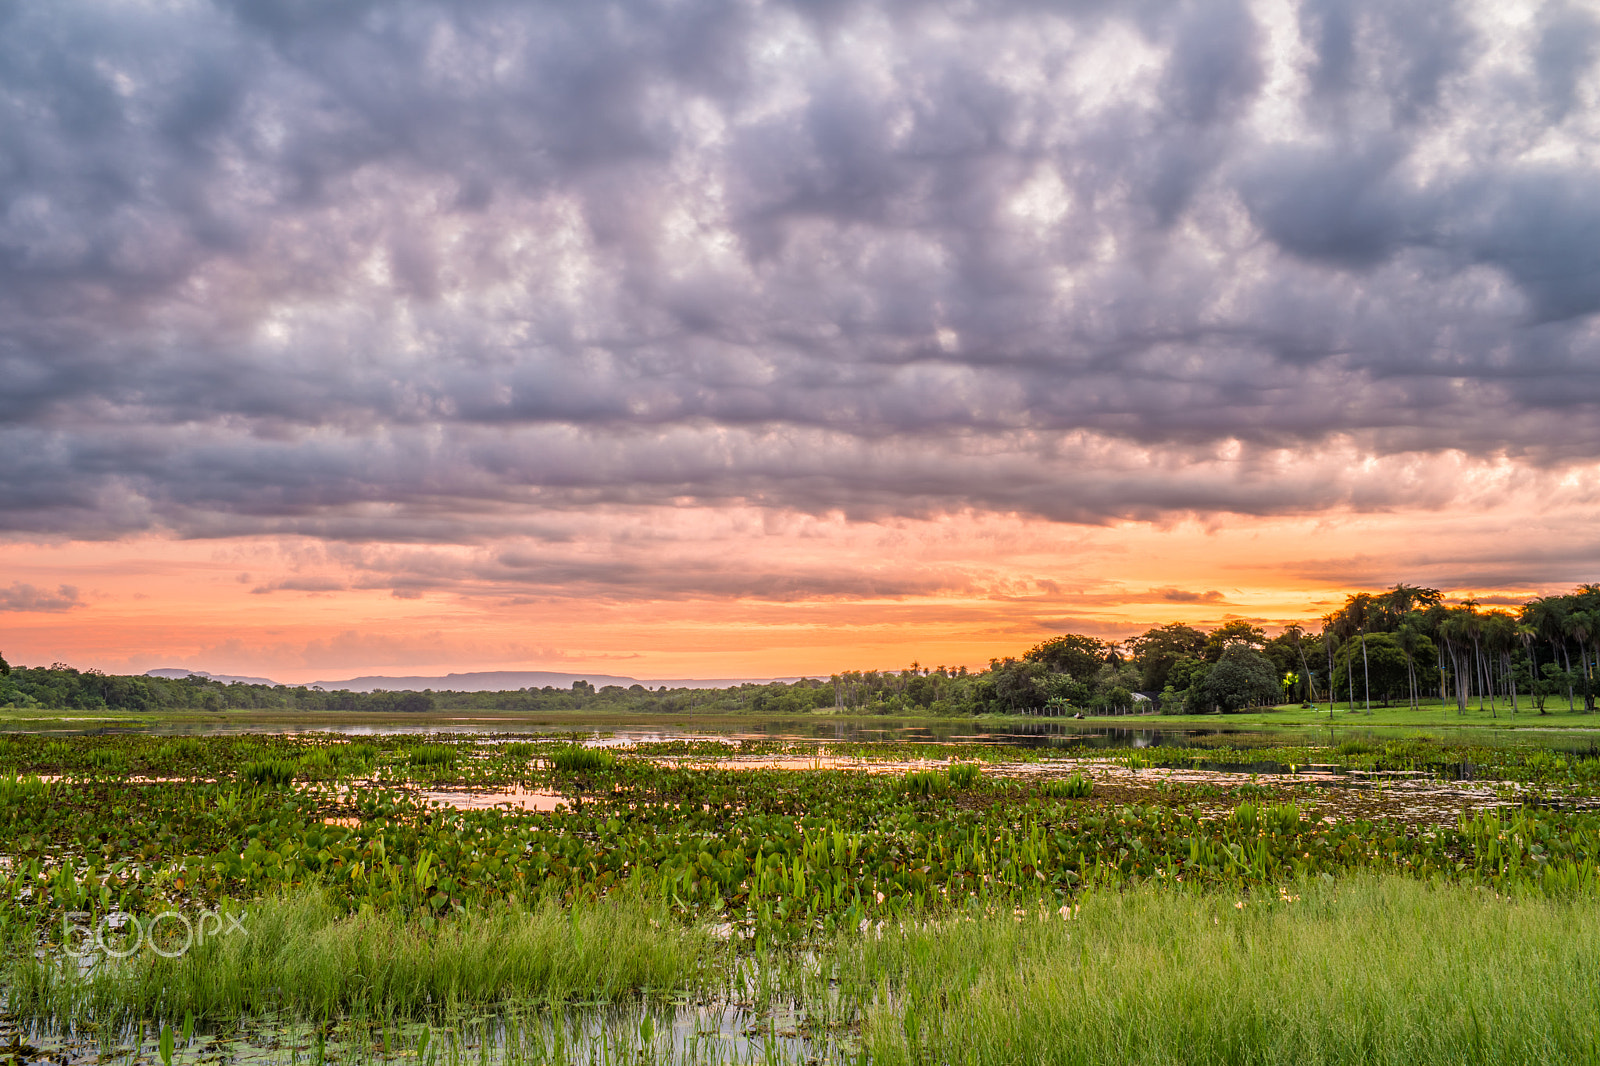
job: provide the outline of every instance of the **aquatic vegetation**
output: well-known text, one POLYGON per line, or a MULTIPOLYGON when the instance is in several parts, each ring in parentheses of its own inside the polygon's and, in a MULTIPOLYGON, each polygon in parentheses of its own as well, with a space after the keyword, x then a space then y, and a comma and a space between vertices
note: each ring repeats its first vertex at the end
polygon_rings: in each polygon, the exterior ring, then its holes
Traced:
MULTIPOLYGON (((1020 971, 1062 988, 1081 987, 1081 938, 1069 949, 1048 930, 1086 930, 1076 916, 1131 899, 1169 927, 1182 907, 1247 937, 1256 912, 1304 897, 1304 944, 1320 944, 1345 886, 1405 881, 1393 893, 1434 892, 1554 920, 1600 892, 1600 815, 1582 809, 1593 760, 1575 754, 1483 753, 1473 772, 1498 779, 1509 806, 1420 820, 1350 814, 1349 802, 1381 792, 1297 782, 1288 772, 1260 783, 1196 774, 1192 749, 1180 765, 1190 783, 1107 768, 1105 753, 1029 751, 1030 767, 1004 766, 1004 751, 976 746, 951 765, 831 767, 806 760, 837 748, 758 741, 749 753, 816 769, 726 765, 733 744, 689 741, 670 762, 584 746, 569 737, 473 741, 436 735, 346 742, 305 734, 293 737, 91 737, 70 745, 64 776, 53 742, 24 737, 8 747, 0 789, 0 943, 10 945, 12 1009, 54 1019, 213 1019, 279 1010, 304 1018, 494 1009, 517 997, 621 1004, 660 995, 738 995, 755 1004, 789 995, 829 1032, 858 1034, 874 1061, 930 1059, 934 1046, 989 1048, 1006 1034, 978 1017, 1020 971), (262 934, 168 961, 146 946, 122 964, 61 968, 56 937, 64 922, 247 905, 262 934), (560 811, 454 807, 438 798, 513 786, 560 793, 560 811), (962 993, 937 1003, 919 999, 925 955, 961 977, 962 993), (118 758, 135 777, 102 773, 118 758)), ((1463 758, 1463 748, 1413 743, 1349 757, 1442 766, 1463 758)), ((1147 950, 1131 929, 1111 924, 1098 944, 1147 950)), ((1431 936, 1437 916, 1408 896, 1416 916, 1414 936, 1431 936)), ((948 748, 895 744, 898 755, 949 758, 948 748)), ((1056 1042, 1079 1038, 1067 1020, 1040 1030, 1056 1042)), ((1331 747, 1293 752, 1321 765, 1339 758, 1331 747)), ((1022 1001, 1041 1015, 1060 1006, 1043 993, 1022 1001)), ((1172 943, 1210 951, 1203 928, 1172 943)), ((1024 1044, 1051 1060, 1066 1043, 1024 1044)), ((1169 757, 1158 747, 1140 754, 1152 764, 1169 757)), ((1136 966, 1115 979, 1134 989, 1136 966)))
POLYGON ((567 774, 603 771, 613 768, 617 759, 612 753, 596 748, 587 747, 577 743, 572 743, 559 748, 550 755, 548 761, 551 768, 559 773, 567 774))
POLYGON ((978 764, 971 762, 953 762, 948 768, 948 776, 951 786, 958 789, 965 789, 970 788, 977 783, 981 775, 982 769, 978 764))
POLYGON ((1074 774, 1066 778, 1049 779, 1042 783, 1040 790, 1045 797, 1055 799, 1072 799, 1087 798, 1093 794, 1094 787, 1092 780, 1081 774, 1074 774))
POLYGON ((291 784, 300 768, 297 762, 285 759, 259 758, 246 763, 239 769, 239 779, 251 784, 278 788, 286 787, 291 784))
POLYGON ((1424 885, 1398 878, 1355 877, 1331 885, 1319 879, 1258 896, 1190 895, 1167 891, 1093 892, 1068 911, 978 915, 958 926, 893 925, 874 937, 840 939, 835 972, 842 986, 866 1000, 865 985, 882 991, 864 1008, 863 1043, 873 1063, 964 1062, 1341 1062, 1422 1066, 1468 1062, 1591 1062, 1600 1052, 1600 997, 1593 992, 1594 954, 1600 947, 1600 914, 1592 906, 1526 899, 1509 902, 1467 889, 1424 885))
POLYGON ((73 960, 19 959, 9 981, 12 1009, 57 1019, 114 1024, 146 1018, 195 1018, 208 1025, 287 1009, 306 1019, 352 1013, 445 1014, 460 1006, 498 1005, 512 999, 556 1001, 624 997, 651 990, 659 995, 706 981, 701 971, 720 953, 703 928, 670 921, 660 902, 621 896, 563 907, 551 900, 534 907, 474 911, 442 925, 390 913, 349 913, 322 892, 302 892, 242 909, 235 927, 221 926, 178 958, 142 950, 122 965, 101 964, 85 970, 73 960), (362 980, 351 980, 352 962, 362 980))
POLYGON ((457 749, 451 745, 439 743, 424 743, 411 746, 406 754, 408 763, 412 768, 448 768, 455 765, 457 758, 457 749))

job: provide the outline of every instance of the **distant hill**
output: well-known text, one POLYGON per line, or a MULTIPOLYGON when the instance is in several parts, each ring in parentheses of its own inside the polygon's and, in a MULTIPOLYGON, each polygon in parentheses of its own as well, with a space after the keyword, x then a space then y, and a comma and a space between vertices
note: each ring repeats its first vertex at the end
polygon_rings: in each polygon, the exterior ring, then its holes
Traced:
POLYGON ((227 684, 236 682, 254 685, 276 686, 278 682, 265 678, 234 675, 216 675, 206 671, 181 668, 160 668, 147 671, 145 676, 179 680, 192 675, 227 684))
POLYGON ((420 691, 424 690, 469 692, 502 691, 545 687, 570 688, 574 681, 586 680, 598 687, 606 685, 628 686, 642 683, 633 678, 610 675, 532 671, 485 671, 481 672, 451 673, 441 676, 391 676, 373 675, 340 680, 317 681, 310 684, 329 691, 346 690, 361 692, 382 691, 420 691))
POLYGON ((441 676, 368 676, 332 681, 316 681, 312 685, 329 691, 346 690, 360 692, 383 691, 451 691, 464 692, 509 691, 527 688, 570 688, 575 681, 584 680, 597 687, 617 685, 625 688, 637 684, 652 688, 660 687, 705 689, 734 687, 746 683, 766 684, 775 680, 791 682, 798 678, 769 679, 663 679, 641 680, 632 677, 589 673, 560 673, 536 671, 487 671, 483 672, 452 673, 441 676))
MULTIPOLYGON (((735 687, 743 684, 792 683, 799 678, 670 679, 641 680, 628 676, 587 673, 562 673, 539 671, 485 671, 446 674, 442 676, 399 676, 371 675, 346 679, 311 682, 309 686, 331 691, 345 690, 357 692, 392 691, 451 691, 462 692, 513 691, 525 688, 570 688, 575 681, 584 680, 597 687, 617 685, 625 688, 637 684, 653 689, 664 686, 668 688, 717 689, 735 687)), ((218 674, 184 668, 163 668, 147 671, 145 676, 180 679, 193 675, 224 683, 241 682, 247 684, 274 686, 282 683, 265 678, 218 674)))

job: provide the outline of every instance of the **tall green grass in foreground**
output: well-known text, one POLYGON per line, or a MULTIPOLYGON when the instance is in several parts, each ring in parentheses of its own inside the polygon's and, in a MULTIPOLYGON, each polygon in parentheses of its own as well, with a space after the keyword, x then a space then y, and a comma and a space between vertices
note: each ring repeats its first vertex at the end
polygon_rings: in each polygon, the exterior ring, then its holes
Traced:
POLYGON ((859 1024, 860 1049, 873 1063, 1256 1063, 1426 1066, 1468 1063, 1583 1063, 1600 1061, 1600 910, 1590 898, 1498 897, 1489 890, 1359 874, 1336 882, 1320 879, 1243 898, 1229 892, 1152 888, 1091 890, 1065 916, 1054 899, 1022 911, 974 906, 937 916, 831 935, 800 950, 766 945, 732 966, 735 949, 704 926, 683 926, 646 901, 622 899, 457 916, 431 932, 396 917, 344 914, 312 894, 256 905, 246 920, 249 936, 217 939, 177 960, 146 954, 84 973, 22 953, 12 964, 10 1009, 28 1018, 110 1024, 144 1018, 174 1023, 188 1014, 222 1026, 270 1012, 281 1020, 433 1018, 535 1003, 638 1004, 652 993, 741 997, 752 1007, 792 1001, 823 1030, 851 1042, 859 1024))
POLYGON ((1588 1063, 1600 1061, 1600 911, 1591 900, 1502 899, 1484 890, 1360 876, 1292 888, 1270 902, 1215 893, 1198 896, 1166 891, 1099 892, 1088 895, 1071 921, 1045 911, 1023 920, 991 916, 843 942, 836 947, 840 975, 859 998, 865 985, 877 984, 877 999, 866 1010, 864 1041, 875 1063, 1256 1063, 1333 1064, 1588 1063))
POLYGON ((251 906, 242 923, 248 932, 212 936, 177 959, 145 950, 123 963, 103 959, 84 974, 74 960, 44 961, 29 953, 14 959, 9 984, 9 1010, 57 1023, 82 1022, 111 1025, 147 1018, 177 1020, 191 1013, 204 1023, 230 1025, 245 1017, 280 1012, 305 1020, 375 1016, 440 1017, 460 1009, 531 1002, 610 1001, 698 985, 702 967, 716 953, 704 932, 671 920, 664 909, 645 902, 614 899, 563 908, 552 902, 529 909, 468 912, 430 930, 393 914, 347 914, 313 892, 251 906))

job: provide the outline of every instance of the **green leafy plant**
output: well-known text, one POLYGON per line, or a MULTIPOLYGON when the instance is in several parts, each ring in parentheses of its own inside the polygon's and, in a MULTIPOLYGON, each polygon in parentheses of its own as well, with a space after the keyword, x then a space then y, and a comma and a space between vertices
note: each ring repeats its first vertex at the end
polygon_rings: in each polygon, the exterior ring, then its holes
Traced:
POLYGON ((981 767, 975 763, 967 762, 953 762, 948 769, 948 778, 951 785, 959 789, 966 789, 972 787, 978 780, 981 775, 981 767))
POLYGON ((292 760, 268 757, 256 759, 242 765, 239 771, 239 776, 241 780, 251 784, 276 788, 286 787, 291 784, 299 768, 298 764, 292 760))
POLYGON ((457 749, 452 745, 436 743, 426 743, 412 746, 408 753, 408 763, 415 768, 427 768, 442 769, 454 766, 457 758, 457 749))
POLYGON ((1089 798, 1093 793, 1094 788, 1092 780, 1083 775, 1074 773, 1071 777, 1048 779, 1040 788, 1044 796, 1055 799, 1070 799, 1089 798))
POLYGON ((906 773, 904 780, 904 789, 911 794, 928 797, 941 794, 948 790, 950 783, 949 774, 941 774, 934 770, 913 770, 906 773))
POLYGON ((611 769, 615 764, 615 756, 609 752, 575 743, 556 750, 549 758, 549 764, 552 769, 561 773, 591 772, 611 769))

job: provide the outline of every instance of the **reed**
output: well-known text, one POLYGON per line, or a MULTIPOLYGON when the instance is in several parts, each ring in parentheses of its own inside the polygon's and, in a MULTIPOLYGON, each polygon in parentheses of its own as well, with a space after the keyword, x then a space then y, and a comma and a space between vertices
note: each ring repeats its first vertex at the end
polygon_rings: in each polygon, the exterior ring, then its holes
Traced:
POLYGON ((1589 903, 1501 897, 1484 889, 1358 875, 1332 884, 1319 879, 1256 896, 1156 890, 1090 892, 1072 911, 1037 907, 1022 921, 1009 910, 930 925, 903 925, 874 938, 843 941, 836 948, 841 983, 860 998, 868 987, 879 991, 866 1013, 863 1039, 874 1063, 1302 1063, 1337 1064, 1580 1063, 1600 1060, 1600 912, 1589 903))
POLYGON ((664 909, 641 900, 614 898, 605 901, 476 911, 435 923, 379 913, 348 914, 314 891, 248 907, 239 931, 216 933, 174 959, 143 949, 123 961, 103 959, 85 970, 74 957, 14 956, 8 982, 9 1011, 58 1025, 88 1022, 105 1027, 143 1019, 177 1020, 190 1015, 209 1026, 267 1014, 315 1020, 354 1016, 439 1017, 456 1011, 529 1002, 609 1002, 695 985, 718 948, 701 930, 668 920, 664 909))

